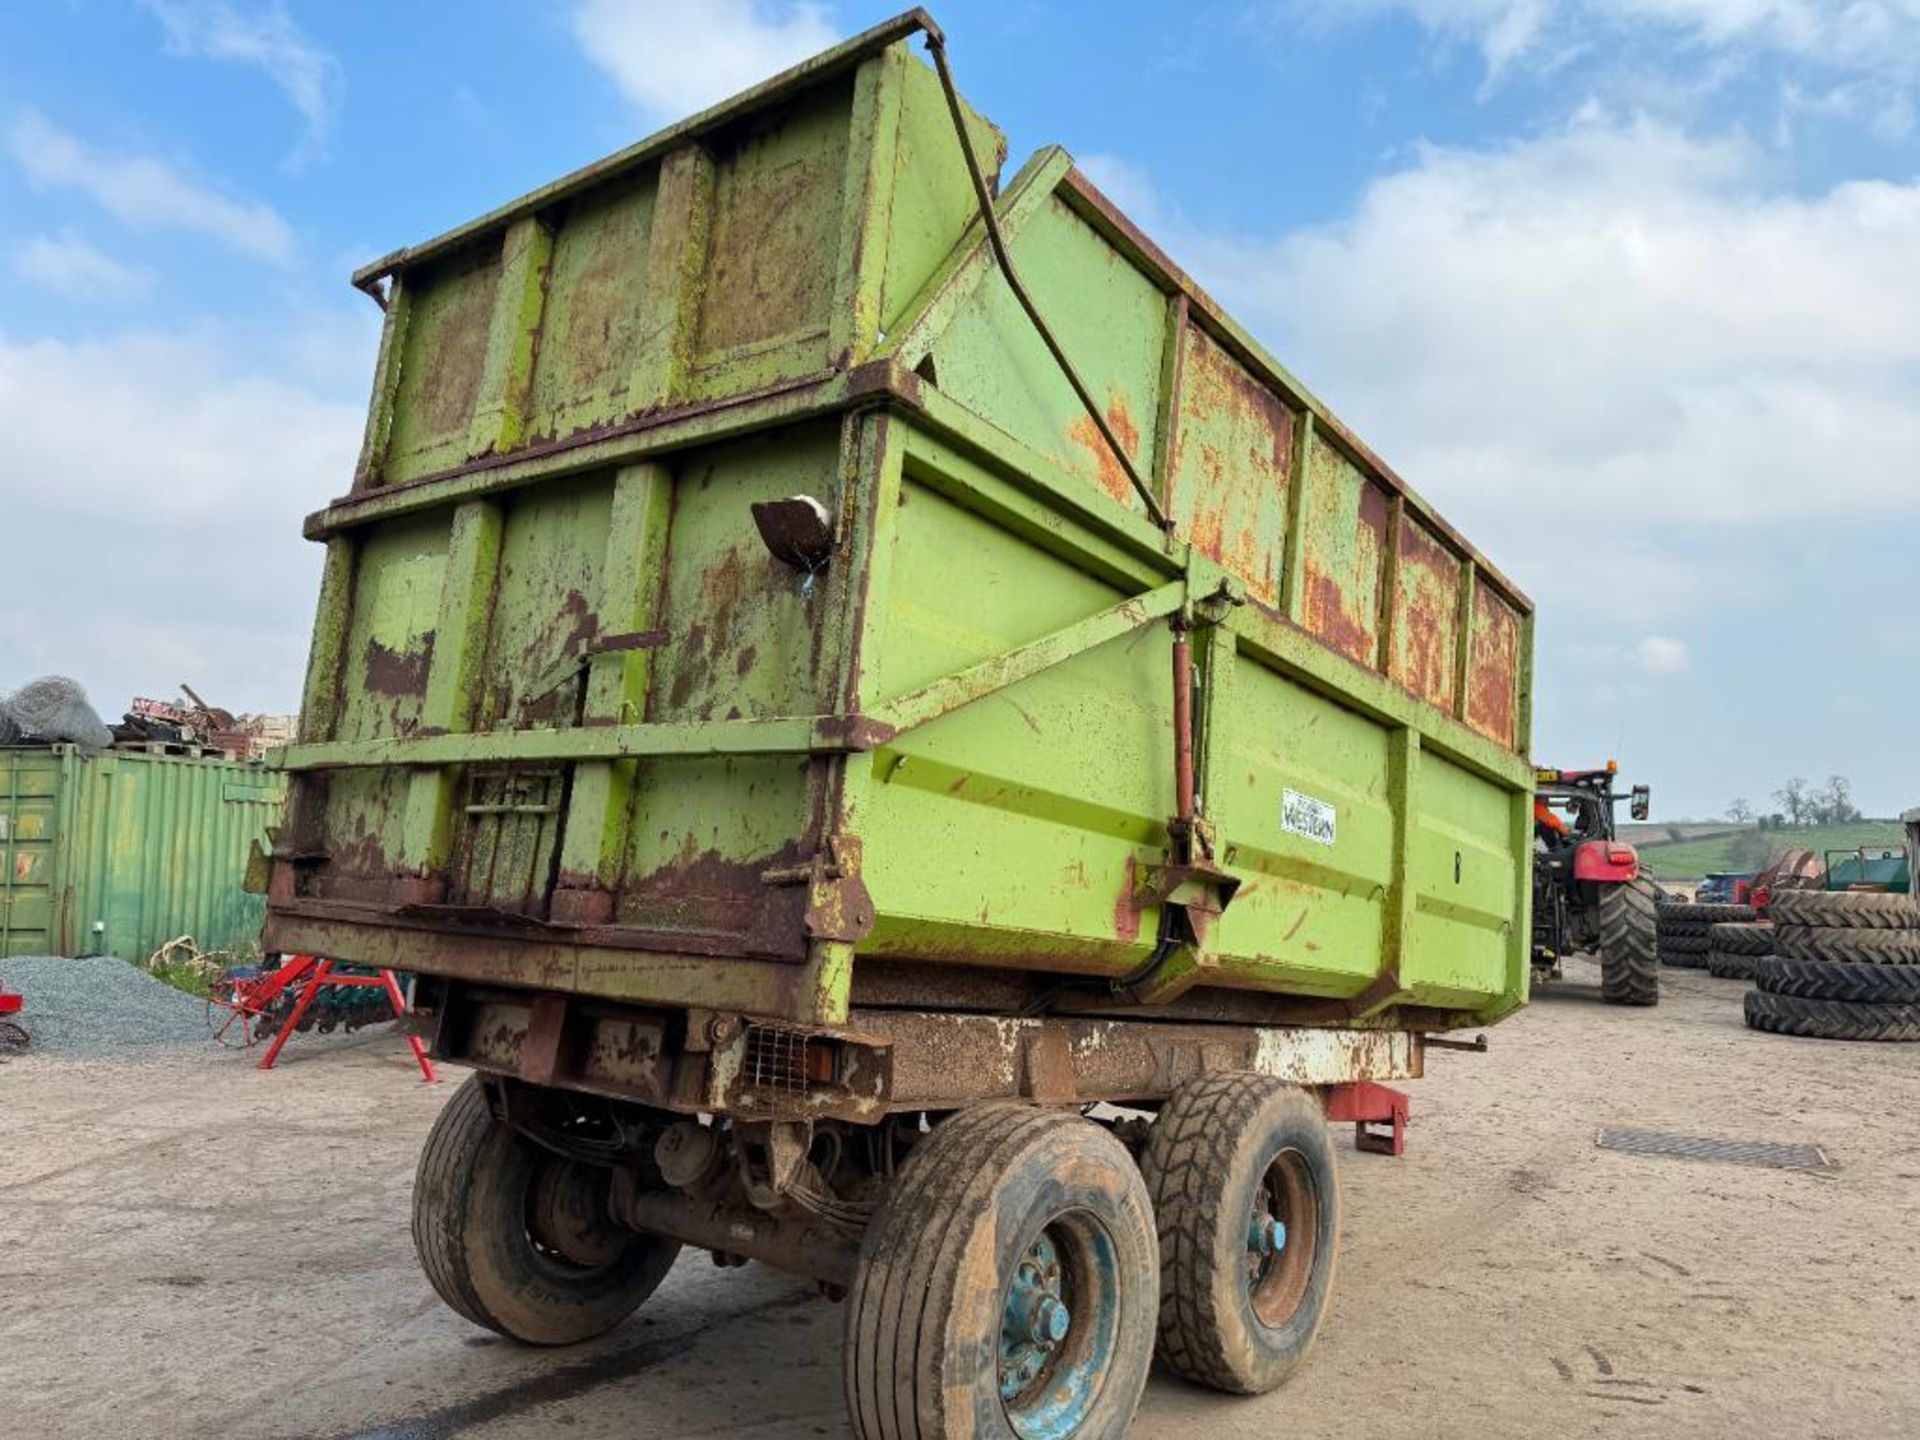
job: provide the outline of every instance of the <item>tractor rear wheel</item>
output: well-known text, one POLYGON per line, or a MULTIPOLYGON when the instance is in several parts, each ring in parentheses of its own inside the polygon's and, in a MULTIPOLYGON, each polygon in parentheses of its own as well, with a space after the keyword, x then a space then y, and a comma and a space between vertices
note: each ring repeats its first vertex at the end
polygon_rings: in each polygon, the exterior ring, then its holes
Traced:
POLYGON ((1659 966, 1657 936, 1657 887, 1650 881, 1640 879, 1603 889, 1599 902, 1599 918, 1602 998, 1609 1004, 1654 1006, 1659 1000, 1659 966))

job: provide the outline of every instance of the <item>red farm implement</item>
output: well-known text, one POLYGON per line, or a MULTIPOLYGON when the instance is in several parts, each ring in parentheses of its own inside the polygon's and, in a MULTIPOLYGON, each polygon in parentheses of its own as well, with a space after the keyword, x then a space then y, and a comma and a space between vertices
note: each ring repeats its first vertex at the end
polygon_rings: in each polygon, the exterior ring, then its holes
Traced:
MULTIPOLYGON (((404 1018, 409 1008, 394 971, 344 967, 331 959, 312 955, 286 956, 277 967, 239 966, 225 970, 208 986, 207 1026, 215 1041, 234 1048, 250 1048, 270 1033, 272 1038, 258 1068, 272 1069, 291 1034, 308 1025, 328 1031, 343 1022, 348 1029, 380 1017, 379 1010, 389 1010, 393 1018, 404 1018), (336 1004, 339 996, 357 991, 384 992, 384 996, 363 997, 373 1003, 336 1004)), ((416 1035, 405 1037, 426 1082, 438 1079, 424 1045, 416 1035)))
POLYGON ((0 986, 0 1054, 25 1049, 30 1042, 29 1032, 12 1017, 17 1016, 23 1008, 24 997, 18 993, 7 991, 0 986))

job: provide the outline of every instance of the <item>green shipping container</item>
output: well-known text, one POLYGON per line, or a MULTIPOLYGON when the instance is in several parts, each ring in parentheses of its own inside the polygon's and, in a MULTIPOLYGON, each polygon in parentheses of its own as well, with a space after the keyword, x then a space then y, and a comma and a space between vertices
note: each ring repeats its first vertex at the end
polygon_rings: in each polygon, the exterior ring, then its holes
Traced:
POLYGON ((258 943, 265 901, 241 889, 250 849, 277 824, 287 787, 284 777, 259 765, 113 750, 90 753, 66 746, 0 749, 0 954, 111 955, 142 961, 166 941, 187 934, 204 950, 248 951, 258 943))

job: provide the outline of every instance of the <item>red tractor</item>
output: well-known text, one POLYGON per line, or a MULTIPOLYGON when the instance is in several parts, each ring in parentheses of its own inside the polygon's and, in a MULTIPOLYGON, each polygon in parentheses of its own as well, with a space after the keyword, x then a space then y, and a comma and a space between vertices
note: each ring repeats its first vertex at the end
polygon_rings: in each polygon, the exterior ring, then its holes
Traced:
POLYGON ((1645 1006, 1658 1003, 1657 904, 1660 891, 1644 870, 1633 846, 1617 841, 1614 806, 1628 798, 1634 821, 1648 818, 1651 794, 1647 786, 1634 786, 1627 797, 1616 796, 1617 761, 1602 769, 1584 771, 1543 769, 1536 771, 1532 958, 1535 980, 1559 979, 1561 957, 1576 953, 1596 953, 1601 965, 1601 994, 1608 1003, 1645 1006))

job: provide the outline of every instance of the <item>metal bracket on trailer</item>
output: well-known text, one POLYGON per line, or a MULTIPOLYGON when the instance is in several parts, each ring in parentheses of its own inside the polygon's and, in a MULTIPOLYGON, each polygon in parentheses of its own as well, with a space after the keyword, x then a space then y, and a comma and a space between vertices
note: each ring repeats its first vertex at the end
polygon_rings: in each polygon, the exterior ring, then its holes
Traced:
POLYGON ((1352 1122, 1355 1128, 1355 1147, 1360 1151, 1398 1156, 1404 1154, 1406 1129, 1410 1112, 1410 1098, 1405 1092, 1376 1082, 1363 1080, 1331 1087, 1325 1095, 1325 1114, 1329 1123, 1352 1122), (1387 1126, 1385 1133, 1372 1127, 1387 1126))

